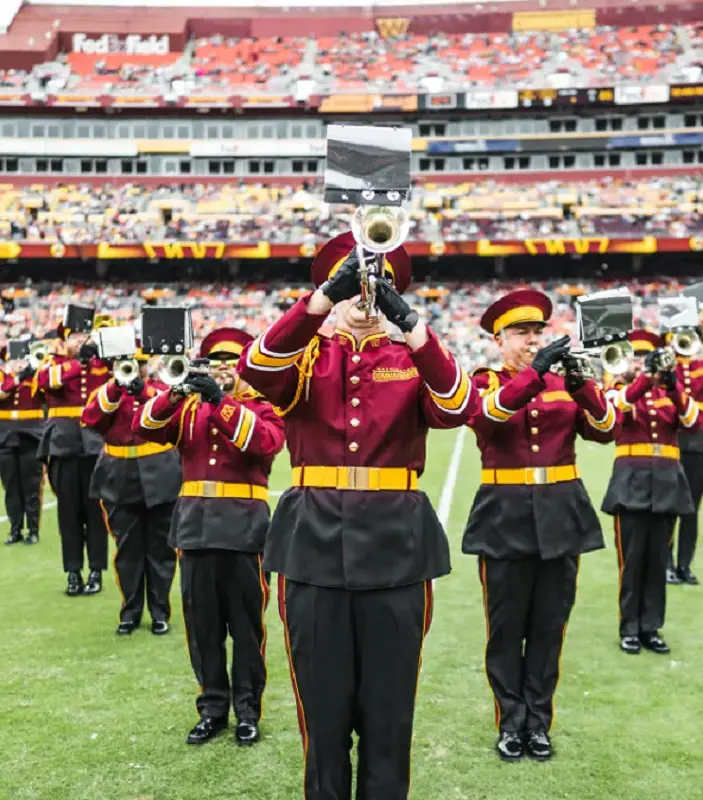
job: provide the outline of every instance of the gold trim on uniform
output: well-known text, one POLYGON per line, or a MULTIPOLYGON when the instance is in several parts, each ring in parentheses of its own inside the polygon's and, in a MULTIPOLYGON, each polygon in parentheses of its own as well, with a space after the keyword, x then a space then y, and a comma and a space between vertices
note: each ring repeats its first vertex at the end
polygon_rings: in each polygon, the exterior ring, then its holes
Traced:
POLYGON ((372 381, 377 382, 406 381, 419 377, 419 373, 416 367, 404 369, 397 369, 386 367, 378 367, 372 371, 372 381))
POLYGON ((281 371, 291 367, 299 361, 306 348, 302 348, 291 353, 276 353, 268 350, 265 346, 264 342, 266 333, 254 340, 248 354, 247 359, 249 366, 265 371, 281 371))
POLYGON ((679 415, 679 418, 684 427, 689 428, 695 424, 698 418, 699 412, 698 404, 689 395, 687 408, 683 416, 679 415))
POLYGON ((616 412, 609 400, 607 402, 607 410, 605 415, 602 420, 597 420, 586 410, 584 410, 584 414, 589 424, 596 429, 603 432, 608 432, 613 429, 616 421, 616 412))
POLYGON ((429 392, 432 399, 437 406, 445 412, 451 414, 458 414, 462 413, 468 402, 471 391, 471 382, 468 375, 464 369, 455 361, 457 372, 457 377, 455 383, 450 392, 444 394, 438 393, 428 385, 429 392))
POLYGON ((104 414, 113 414, 119 407, 120 403, 120 399, 113 403, 109 399, 107 392, 107 384, 104 384, 98 391, 97 398, 100 409, 104 414))
POLYGON ((494 421, 499 422, 506 422, 517 412, 503 408, 499 402, 499 398, 502 391, 502 387, 495 392, 487 394, 483 400, 483 412, 485 416, 494 421))
POLYGON ((245 452, 248 447, 252 437, 256 422, 256 415, 250 410, 240 405, 240 415, 236 430, 232 439, 234 446, 245 452))
POLYGON ((170 421, 173 415, 164 420, 157 420, 152 417, 151 410, 158 396, 156 396, 147 402, 144 406, 141 415, 140 424, 144 427, 150 430, 157 430, 166 427, 170 421))

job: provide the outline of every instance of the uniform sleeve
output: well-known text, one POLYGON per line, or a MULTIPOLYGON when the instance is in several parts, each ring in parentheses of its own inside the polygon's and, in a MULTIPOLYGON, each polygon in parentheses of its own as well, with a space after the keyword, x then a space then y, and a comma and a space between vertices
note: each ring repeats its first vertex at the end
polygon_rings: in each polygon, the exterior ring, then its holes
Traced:
POLYGON ((106 433, 111 426, 114 414, 118 409, 125 390, 112 380, 92 392, 81 415, 81 425, 96 430, 102 434, 106 433))
POLYGON ((618 410, 626 413, 632 411, 636 402, 643 397, 646 392, 652 388, 653 382, 650 376, 643 373, 631 384, 617 384, 614 388, 607 392, 607 396, 618 410))
POLYGON ((579 415, 577 421, 577 429, 580 436, 586 440, 607 443, 614 440, 618 432, 622 416, 616 409, 611 401, 594 381, 590 380, 580 389, 570 394, 579 406, 579 415))
POLYGON ((285 428, 282 419, 276 415, 269 403, 259 403, 255 410, 227 396, 212 414, 210 420, 226 437, 233 448, 256 455, 273 456, 282 451, 285 441, 285 428))
POLYGON ((240 359, 238 369, 243 379, 275 405, 282 407, 290 405, 294 400, 298 386, 301 363, 309 346, 328 315, 314 315, 308 313, 307 306, 311 293, 301 299, 263 334, 246 347, 240 359))
POLYGON ((17 384, 14 378, 11 374, 7 373, 3 377, 2 383, 0 385, 0 400, 7 399, 14 391, 17 387, 17 384))
POLYGON ((133 415, 131 426, 132 432, 139 435, 145 439, 161 444, 168 444, 177 445, 180 441, 183 419, 188 406, 192 398, 181 399, 175 404, 171 404, 169 397, 169 391, 164 391, 151 399, 141 408, 140 412, 133 415))
POLYGON ((541 377, 532 367, 528 367, 500 387, 497 381, 488 379, 485 387, 483 379, 479 385, 481 401, 477 412, 469 423, 472 428, 488 432, 496 425, 501 425, 509 421, 516 413, 545 388, 545 384, 541 377))
POLYGON ((44 391, 55 391, 60 389, 68 382, 80 377, 81 373, 81 363, 75 359, 58 364, 54 364, 50 363, 40 368, 37 374, 37 389, 44 391))
POLYGON ((692 396, 686 393, 681 383, 677 381, 675 388, 667 393, 674 404, 677 412, 680 424, 684 428, 689 430, 700 429, 703 418, 699 420, 700 414, 700 409, 698 404, 692 396))
POLYGON ((421 392, 421 405, 425 420, 431 428, 454 428, 465 424, 475 412, 478 401, 471 379, 455 358, 439 341, 434 333, 428 327, 428 341, 419 349, 409 354, 423 381, 421 392))

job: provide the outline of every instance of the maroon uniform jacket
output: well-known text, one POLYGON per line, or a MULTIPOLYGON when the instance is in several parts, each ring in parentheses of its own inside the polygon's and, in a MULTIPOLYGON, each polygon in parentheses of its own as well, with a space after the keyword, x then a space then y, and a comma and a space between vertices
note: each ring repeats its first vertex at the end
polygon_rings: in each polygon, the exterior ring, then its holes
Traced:
MULTIPOLYGON (((698 404, 699 408, 703 408, 703 359, 689 359, 678 356, 676 372, 677 378, 686 393, 691 395, 698 404)), ((694 452, 703 454, 703 428, 695 425, 693 430, 682 428, 679 432, 679 445, 682 452, 694 452)))
POLYGON ((418 489, 417 480, 424 470, 427 429, 456 427, 465 423, 478 403, 468 376, 430 331, 428 342, 417 352, 378 333, 357 344, 351 335, 340 330, 327 338, 317 334, 327 315, 307 314, 308 294, 244 350, 238 366, 246 381, 264 394, 285 415, 287 440, 293 471, 293 485, 280 500, 273 517, 265 551, 264 567, 296 581, 321 586, 363 589, 408 585, 450 572, 447 539, 426 495, 418 489))
POLYGON ((44 393, 48 410, 48 419, 46 429, 39 446, 39 458, 95 456, 102 450, 102 438, 89 428, 81 428, 80 421, 83 409, 91 393, 111 378, 109 366, 99 358, 92 358, 87 364, 61 356, 53 356, 36 372, 35 387, 44 393))
POLYGON ((608 394, 622 413, 622 423, 616 438, 616 457, 612 475, 602 508, 608 514, 617 514, 622 511, 650 511, 654 513, 685 514, 694 512, 688 484, 679 461, 678 434, 683 429, 694 431, 700 429, 699 407, 680 382, 671 393, 653 381, 651 377, 642 374, 630 385, 617 384, 608 394))
POLYGON ((482 397, 481 411, 469 422, 476 435, 482 461, 482 480, 471 510, 463 540, 463 552, 501 559, 516 559, 534 556, 549 559, 601 549, 604 545, 601 527, 576 467, 575 439, 578 434, 585 439, 603 443, 611 442, 618 429, 618 414, 593 380, 571 394, 566 390, 564 378, 550 372, 543 377, 530 367, 518 373, 505 368, 499 371, 478 370, 473 380, 482 397))
POLYGON ((93 392, 82 414, 81 424, 97 431, 102 437, 105 444, 96 464, 91 481, 91 496, 112 504, 142 504, 150 508, 164 503, 176 501, 181 485, 181 467, 178 453, 171 444, 160 444, 148 441, 132 430, 132 420, 146 402, 168 387, 159 382, 147 379, 141 395, 128 395, 126 389, 111 380, 93 392))
POLYGON ((42 393, 33 391, 33 384, 32 379, 27 379, 18 383, 16 378, 11 374, 0 371, 0 448, 10 448, 19 446, 19 435, 31 436, 39 441, 42 435, 45 424, 44 398, 42 393))
POLYGON ((269 522, 268 495, 268 479, 275 455, 284 447, 284 425, 267 402, 254 394, 225 397, 218 406, 202 401, 199 395, 192 395, 172 406, 166 391, 147 402, 132 421, 132 430, 141 437, 157 443, 174 445, 180 452, 183 482, 171 527, 171 545, 182 550, 205 549, 222 549, 256 553, 262 553, 269 522))

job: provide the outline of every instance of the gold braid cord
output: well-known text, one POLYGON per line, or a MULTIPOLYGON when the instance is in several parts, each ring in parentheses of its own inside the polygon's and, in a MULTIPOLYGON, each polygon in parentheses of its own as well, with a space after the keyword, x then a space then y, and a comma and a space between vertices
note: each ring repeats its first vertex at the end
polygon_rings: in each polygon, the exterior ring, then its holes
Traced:
POLYGON ((320 350, 320 340, 318 336, 315 336, 305 350, 300 360, 295 365, 299 372, 297 385, 294 397, 291 403, 285 408, 273 407, 274 412, 280 417, 284 417, 298 404, 304 388, 312 376, 314 364, 319 356, 320 350))

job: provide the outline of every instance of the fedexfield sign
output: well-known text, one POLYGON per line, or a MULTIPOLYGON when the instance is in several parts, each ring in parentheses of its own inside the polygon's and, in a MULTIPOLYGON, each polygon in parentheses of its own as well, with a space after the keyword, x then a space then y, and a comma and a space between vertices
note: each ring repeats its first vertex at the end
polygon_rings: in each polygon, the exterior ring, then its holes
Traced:
POLYGON ((170 40, 167 34, 160 36, 155 35, 145 36, 134 34, 123 36, 105 34, 97 38, 92 38, 82 33, 77 33, 72 36, 72 51, 77 53, 94 54, 122 53, 136 55, 160 55, 170 53, 170 40))

